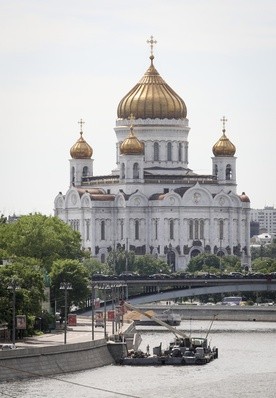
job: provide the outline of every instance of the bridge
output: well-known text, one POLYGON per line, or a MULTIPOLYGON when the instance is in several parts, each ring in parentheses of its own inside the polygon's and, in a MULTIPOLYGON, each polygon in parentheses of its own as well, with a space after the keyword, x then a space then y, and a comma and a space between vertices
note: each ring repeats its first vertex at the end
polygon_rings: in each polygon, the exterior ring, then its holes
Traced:
POLYGON ((101 280, 93 281, 92 284, 94 288, 105 289, 123 289, 126 297, 133 305, 153 302, 174 300, 178 298, 187 297, 193 297, 203 295, 209 295, 219 293, 236 294, 238 295, 242 292, 266 292, 276 291, 276 278, 254 278, 244 277, 242 278, 199 278, 177 279, 153 279, 149 278, 137 279, 110 279, 106 278, 101 280), (128 296, 128 292, 131 287, 143 287, 143 294, 135 297, 128 296))

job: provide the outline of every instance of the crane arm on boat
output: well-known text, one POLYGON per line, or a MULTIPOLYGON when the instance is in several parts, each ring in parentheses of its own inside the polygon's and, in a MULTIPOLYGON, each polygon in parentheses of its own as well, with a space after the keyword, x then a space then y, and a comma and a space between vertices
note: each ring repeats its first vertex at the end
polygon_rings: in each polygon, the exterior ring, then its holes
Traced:
POLYGON ((123 304, 127 309, 134 310, 147 317, 151 319, 162 326, 163 326, 169 330, 176 335, 180 336, 184 338, 189 338, 189 336, 185 334, 185 333, 181 331, 176 329, 176 328, 171 326, 159 319, 153 315, 151 315, 136 307, 127 302, 123 302, 125 303, 123 304))

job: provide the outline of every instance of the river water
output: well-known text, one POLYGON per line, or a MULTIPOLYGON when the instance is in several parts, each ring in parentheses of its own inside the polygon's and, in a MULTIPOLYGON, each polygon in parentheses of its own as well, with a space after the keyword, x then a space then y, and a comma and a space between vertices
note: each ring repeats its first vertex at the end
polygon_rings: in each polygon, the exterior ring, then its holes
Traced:
MULTIPOLYGON (((232 398, 236 397, 265 398, 276 398, 276 322, 214 322, 209 336, 211 340, 211 346, 217 346, 219 350, 219 358, 206 365, 200 366, 175 367, 171 366, 157 367, 148 367, 108 366, 92 370, 63 375, 57 375, 55 379, 45 378, 5 383, 0 384, 0 396, 32 398, 42 397, 65 398, 71 397, 84 398, 110 398, 114 397, 165 398, 232 398)), ((148 330, 142 333, 142 340, 141 349, 145 350, 148 343, 151 349, 162 342, 164 349, 172 338, 172 334, 157 328, 153 330, 148 330)), ((193 321, 191 325, 182 324, 181 328, 188 330, 194 336, 205 337, 211 322, 193 321)))

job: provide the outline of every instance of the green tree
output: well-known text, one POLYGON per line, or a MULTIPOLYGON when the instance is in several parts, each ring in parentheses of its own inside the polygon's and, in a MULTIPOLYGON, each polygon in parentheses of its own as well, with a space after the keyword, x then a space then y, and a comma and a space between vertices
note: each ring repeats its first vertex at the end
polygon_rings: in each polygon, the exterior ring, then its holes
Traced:
POLYGON ((276 261, 274 258, 270 258, 266 257, 268 258, 256 258, 252 263, 252 271, 254 272, 267 273, 276 272, 276 261))
POLYGON ((84 306, 87 298, 89 294, 89 290, 90 276, 88 271, 86 267, 80 261, 67 259, 68 260, 58 260, 53 263, 51 273, 50 271, 51 284, 51 288, 57 304, 57 307, 61 308, 64 304, 64 290, 60 289, 62 283, 70 284, 71 288, 67 290, 68 308, 70 308, 73 304, 80 307, 84 306))
POLYGON ((110 265, 105 263, 101 263, 101 262, 95 259, 93 259, 89 258, 91 259, 84 259, 83 264, 84 266, 87 270, 90 277, 95 274, 100 274, 111 275, 115 272, 114 271, 110 265))
POLYGON ((0 226, 1 239, 0 244, 0 248, 6 251, 10 257, 31 257, 36 259, 38 264, 45 268, 49 273, 53 261, 60 259, 80 259, 84 254, 81 249, 81 238, 79 232, 73 231, 71 227, 56 217, 50 217, 36 213, 20 217, 16 222, 9 224, 4 224, 0 226))
POLYGON ((141 275, 149 275, 159 273, 170 273, 170 269, 169 265, 165 262, 150 255, 144 255, 142 256, 136 256, 134 262, 134 266, 136 271, 141 275))
POLYGON ((110 251, 108 256, 107 259, 107 263, 115 272, 118 275, 127 270, 128 271, 135 271, 134 263, 135 257, 135 253, 132 251, 126 251, 122 248, 119 249, 110 251))
POLYGON ((43 274, 40 268, 34 263, 33 259, 26 259, 19 259, 15 262, 2 267, 0 267, 0 312, 2 321, 8 322, 10 329, 12 325, 13 289, 12 288, 14 282, 16 287, 15 294, 16 303, 15 301, 16 314, 26 315, 28 332, 32 332, 33 328, 33 319, 41 314, 41 305, 44 298, 44 289, 43 274))
POLYGON ((213 273, 238 271, 241 271, 241 266, 240 259, 236 256, 224 256, 220 257, 216 255, 204 253, 192 258, 188 264, 187 271, 192 273, 201 271, 213 273))

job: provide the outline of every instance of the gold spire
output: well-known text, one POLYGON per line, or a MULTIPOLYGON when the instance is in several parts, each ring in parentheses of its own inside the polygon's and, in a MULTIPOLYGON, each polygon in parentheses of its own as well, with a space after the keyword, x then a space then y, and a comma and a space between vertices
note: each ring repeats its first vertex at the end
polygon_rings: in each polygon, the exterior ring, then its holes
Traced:
POLYGON ((82 136, 83 134, 82 127, 85 122, 81 119, 78 123, 80 124, 80 137, 77 141, 71 148, 70 150, 70 154, 73 159, 87 159, 91 158, 93 154, 93 150, 90 145, 86 142, 82 136))
POLYGON ((126 139, 122 142, 120 146, 120 150, 121 154, 130 155, 139 155, 143 154, 144 150, 144 146, 142 142, 134 135, 133 128, 133 121, 136 119, 132 113, 129 117, 129 118, 131 122, 130 131, 126 139))
POLYGON ((229 140, 225 134, 225 125, 227 121, 227 120, 224 115, 221 120, 223 125, 223 129, 222 130, 223 134, 213 147, 213 152, 214 156, 234 156, 236 151, 235 145, 229 140))
POLYGON ((156 44, 156 40, 151 36, 147 43, 149 43, 151 48, 151 64, 142 78, 123 98, 120 102, 117 109, 117 117, 123 119, 127 119, 132 112, 135 115, 137 119, 184 119, 187 115, 187 111, 185 103, 163 79, 153 65, 154 54, 153 56, 153 45, 156 44))

